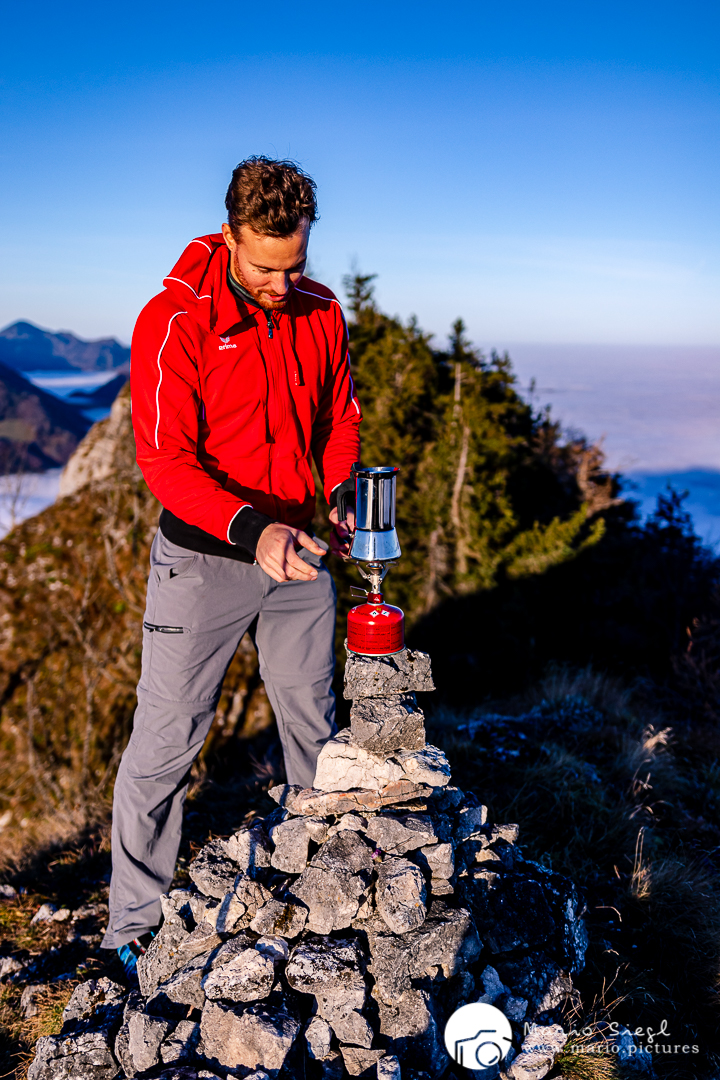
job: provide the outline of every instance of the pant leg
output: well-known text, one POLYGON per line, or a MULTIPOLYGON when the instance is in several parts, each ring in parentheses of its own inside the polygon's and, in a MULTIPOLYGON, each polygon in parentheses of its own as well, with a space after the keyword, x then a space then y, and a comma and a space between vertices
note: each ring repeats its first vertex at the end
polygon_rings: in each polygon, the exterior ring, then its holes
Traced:
POLYGON ((108 930, 102 945, 114 949, 159 924, 161 914, 159 896, 169 888, 174 872, 181 835, 182 815, 190 768, 204 742, 213 719, 224 675, 242 636, 260 609, 266 576, 258 567, 219 557, 196 554, 171 543, 158 531, 153 545, 143 636, 143 662, 132 735, 121 762, 114 790, 112 837, 112 873, 108 930))
POLYGON ((274 712, 283 749, 288 783, 312 787, 318 754, 324 744, 335 732, 335 698, 331 688, 335 661, 334 646, 336 592, 334 582, 322 559, 302 549, 300 555, 319 570, 317 580, 309 582, 292 581, 276 583, 269 579, 259 616, 256 637, 261 674, 274 712))

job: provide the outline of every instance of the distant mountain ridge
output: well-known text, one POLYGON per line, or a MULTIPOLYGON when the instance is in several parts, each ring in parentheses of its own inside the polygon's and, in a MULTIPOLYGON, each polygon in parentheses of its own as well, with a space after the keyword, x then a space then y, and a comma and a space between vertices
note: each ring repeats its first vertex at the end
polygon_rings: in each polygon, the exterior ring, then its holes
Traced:
POLYGON ((125 385, 129 377, 126 371, 122 371, 112 379, 91 391, 76 390, 68 396, 67 400, 81 408, 109 408, 115 400, 118 394, 125 385))
POLYGON ((0 362, 0 475, 17 472, 34 472, 65 464, 91 426, 91 422, 76 405, 62 400, 35 386, 17 371, 0 362))
POLYGON ((53 332, 38 327, 28 321, 18 321, 0 331, 0 362, 16 371, 67 371, 80 370, 88 372, 117 370, 130 364, 130 348, 122 345, 114 338, 104 338, 91 341, 86 341, 67 331, 53 332))

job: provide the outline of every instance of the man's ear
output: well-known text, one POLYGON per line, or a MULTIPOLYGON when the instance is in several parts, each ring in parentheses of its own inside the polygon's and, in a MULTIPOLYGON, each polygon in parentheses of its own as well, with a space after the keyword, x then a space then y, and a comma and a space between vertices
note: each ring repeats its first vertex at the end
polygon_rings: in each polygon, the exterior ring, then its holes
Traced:
POLYGON ((223 223, 221 229, 223 237, 227 246, 232 253, 234 253, 238 244, 233 235, 230 227, 227 223, 223 223))

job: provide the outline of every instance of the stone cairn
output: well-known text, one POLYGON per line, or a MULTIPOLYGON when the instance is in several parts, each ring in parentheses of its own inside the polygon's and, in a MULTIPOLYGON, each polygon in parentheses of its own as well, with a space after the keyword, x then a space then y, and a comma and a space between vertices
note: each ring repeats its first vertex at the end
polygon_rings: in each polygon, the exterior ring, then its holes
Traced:
POLYGON ((269 791, 279 807, 228 838, 209 842, 188 867, 192 885, 163 896, 163 926, 138 965, 139 989, 130 990, 106 978, 80 984, 65 1010, 60 1034, 39 1039, 28 1079, 139 1077, 179 1080, 235 1076, 247 1080, 338 1080, 348 1076, 411 1080, 457 1074, 443 1044, 444 1022, 458 1006, 475 1000, 497 1005, 512 1022, 516 1039, 500 1074, 520 1080, 545 1076, 566 1038, 556 1021, 575 996, 570 974, 581 968, 587 940, 573 883, 522 858, 516 846, 517 825, 488 823, 486 808, 450 784, 450 769, 444 753, 426 743, 424 720, 415 692, 434 690, 428 654, 407 650, 383 659, 349 654, 344 696, 352 700, 351 725, 324 745, 312 789, 278 785, 269 791))

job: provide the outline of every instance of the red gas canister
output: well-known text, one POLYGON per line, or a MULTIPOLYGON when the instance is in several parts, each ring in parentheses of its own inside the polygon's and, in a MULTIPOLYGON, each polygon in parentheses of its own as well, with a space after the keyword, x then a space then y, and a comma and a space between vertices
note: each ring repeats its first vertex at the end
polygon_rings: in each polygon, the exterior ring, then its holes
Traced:
POLYGON ((404 648, 404 615, 401 609, 384 603, 381 593, 370 593, 366 602, 351 609, 348 615, 348 633, 347 646, 350 651, 361 655, 380 656, 396 653, 404 648))

